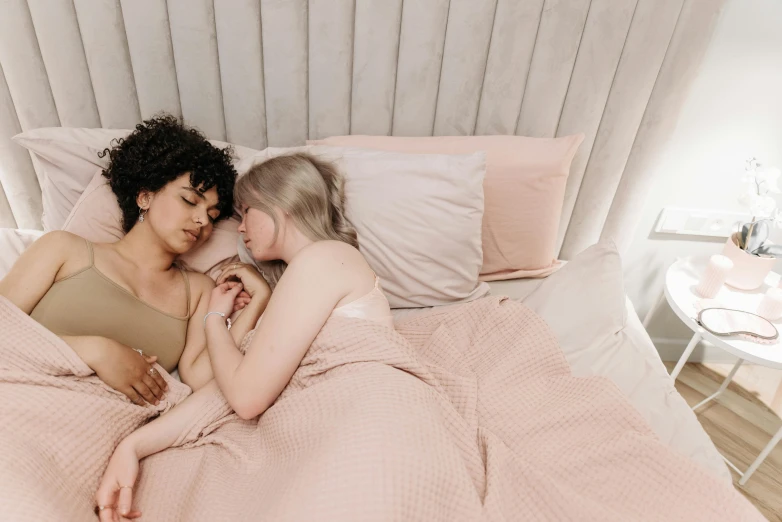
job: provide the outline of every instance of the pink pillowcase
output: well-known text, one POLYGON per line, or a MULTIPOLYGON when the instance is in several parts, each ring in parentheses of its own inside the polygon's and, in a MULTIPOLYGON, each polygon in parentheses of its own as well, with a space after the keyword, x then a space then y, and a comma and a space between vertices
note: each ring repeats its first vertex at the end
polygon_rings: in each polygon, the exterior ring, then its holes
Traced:
POLYGON ((484 215, 482 225, 482 240, 483 258, 480 279, 486 281, 531 277, 543 277, 555 271, 561 265, 555 258, 555 249, 567 178, 573 157, 584 138, 583 134, 554 138, 535 138, 520 136, 454 136, 432 137, 352 136, 336 136, 321 140, 310 140, 307 144, 365 148, 407 153, 464 155, 485 150, 487 154, 487 169, 484 182, 484 215))
MULTIPOLYGON (((66 220, 62 229, 80 236, 92 242, 107 243, 116 242, 125 235, 121 225, 121 210, 107 180, 98 170, 77 201, 66 220)), ((207 274, 215 280, 224 264, 238 261, 238 220, 233 217, 217 222, 209 239, 200 247, 180 256, 179 260, 190 270, 207 274)))

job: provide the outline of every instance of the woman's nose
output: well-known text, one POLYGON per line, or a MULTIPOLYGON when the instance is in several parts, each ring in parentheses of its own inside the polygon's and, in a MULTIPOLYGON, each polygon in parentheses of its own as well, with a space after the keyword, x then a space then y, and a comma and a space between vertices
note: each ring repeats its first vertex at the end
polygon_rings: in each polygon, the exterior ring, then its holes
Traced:
POLYGON ((209 222, 209 218, 208 214, 205 210, 201 209, 197 210, 196 215, 194 221, 202 226, 204 226, 209 222))
POLYGON ((246 231, 245 223, 244 218, 243 218, 237 230, 240 233, 245 233, 246 231))

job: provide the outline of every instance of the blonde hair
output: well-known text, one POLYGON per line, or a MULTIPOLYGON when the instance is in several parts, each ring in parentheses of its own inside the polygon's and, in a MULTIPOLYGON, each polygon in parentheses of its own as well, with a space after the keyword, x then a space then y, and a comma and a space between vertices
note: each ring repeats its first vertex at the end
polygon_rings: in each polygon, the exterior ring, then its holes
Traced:
MULTIPOLYGON (((275 225, 274 240, 278 237, 279 224, 275 208, 290 216, 299 230, 312 240, 339 240, 358 248, 357 232, 344 216, 344 179, 333 163, 321 160, 307 153, 296 153, 272 158, 254 166, 236 182, 233 199, 239 204, 259 210, 270 216, 275 225)), ((283 260, 257 262, 270 285, 274 287, 288 266, 283 260)))

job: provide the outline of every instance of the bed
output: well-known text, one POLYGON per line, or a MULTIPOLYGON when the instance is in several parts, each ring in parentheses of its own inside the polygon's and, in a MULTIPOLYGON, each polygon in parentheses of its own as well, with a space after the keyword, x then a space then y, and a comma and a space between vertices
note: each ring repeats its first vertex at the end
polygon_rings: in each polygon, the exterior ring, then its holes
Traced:
MULTIPOLYGON (((183 118, 213 139, 255 149, 303 145, 307 141, 341 135, 443 136, 511 134, 547 138, 582 132, 584 139, 571 163, 555 238, 557 258, 565 265, 549 276, 488 282, 492 295, 506 295, 527 305, 544 319, 556 335, 575 376, 604 375, 620 389, 662 442, 728 483, 732 480, 723 460, 674 385, 622 287, 621 254, 632 238, 656 154, 676 119, 678 107, 707 44, 719 2, 623 0, 619 2, 584 1, 442 1, 422 3, 379 0, 210 1, 154 0, 113 2, 16 0, 6 3, 0 25, 0 227, 0 278, 41 231, 47 189, 67 193, 70 187, 54 186, 45 175, 47 164, 9 140, 20 132, 49 127, 125 130, 163 109, 183 118), (590 301, 599 297, 609 303, 598 321, 606 326, 584 343, 577 325, 595 322, 590 301)), ((398 321, 426 313, 426 308, 393 310, 398 321)))
MULTIPOLYGON (((601 375, 607 377, 619 387, 664 443, 730 483, 731 477, 724 461, 684 400, 678 393, 646 331, 621 287, 621 277, 613 277, 615 300, 622 303, 619 314, 614 308, 614 320, 608 319, 611 315, 611 306, 600 313, 607 325, 601 327, 601 335, 594 336, 596 342, 585 342, 581 337, 575 343, 568 338, 579 326, 579 321, 592 320, 578 310, 580 304, 567 297, 573 292, 563 292, 562 285, 572 291, 577 284, 575 277, 561 282, 559 287, 547 283, 545 279, 520 279, 490 283, 492 295, 504 295, 522 302, 529 302, 528 297, 544 286, 533 307, 554 329, 560 339, 561 345, 575 375, 601 375)), ((44 232, 35 230, 0 229, 0 279, 5 275, 21 252, 44 232)), ((603 281, 612 268, 606 266, 606 261, 601 255, 599 259, 582 259, 585 270, 592 271, 591 278, 603 281)), ((408 318, 425 313, 425 309, 396 309, 392 311, 396 320, 408 318)), ((582 289, 579 300, 586 303, 598 297, 598 287, 582 289)), ((606 287, 600 284, 599 295, 605 295, 606 287)), ((615 274, 621 276, 621 267, 613 266, 615 274)))

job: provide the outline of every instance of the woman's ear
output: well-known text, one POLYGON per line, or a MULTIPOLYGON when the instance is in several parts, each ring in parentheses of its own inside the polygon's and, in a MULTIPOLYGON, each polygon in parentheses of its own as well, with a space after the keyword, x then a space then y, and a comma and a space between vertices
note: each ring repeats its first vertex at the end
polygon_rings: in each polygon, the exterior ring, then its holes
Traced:
POLYGON ((149 208, 152 197, 152 193, 147 190, 142 190, 137 197, 137 204, 140 209, 145 209, 145 210, 149 208))

